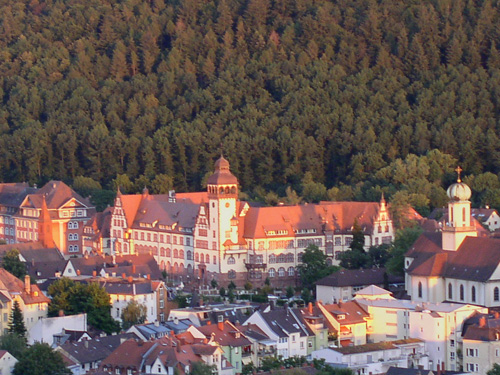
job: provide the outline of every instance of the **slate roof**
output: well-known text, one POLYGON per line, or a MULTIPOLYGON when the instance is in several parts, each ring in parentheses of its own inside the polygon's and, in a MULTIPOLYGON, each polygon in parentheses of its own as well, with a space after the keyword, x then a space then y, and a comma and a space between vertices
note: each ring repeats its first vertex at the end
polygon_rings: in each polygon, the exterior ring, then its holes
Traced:
POLYGON ((23 201, 26 196, 35 192, 37 188, 29 187, 29 184, 25 183, 0 183, 0 205, 5 206, 14 207, 18 208, 23 201))
POLYGON ((272 310, 268 312, 260 312, 261 316, 272 330, 280 337, 289 337, 289 333, 299 333, 301 337, 305 337, 309 335, 309 333, 305 326, 300 323, 297 318, 295 313, 289 308, 280 309, 272 310))
POLYGON ((110 355, 115 350, 119 347, 122 339, 133 339, 138 337, 134 334, 126 333, 127 334, 112 335, 103 337, 99 337, 92 340, 86 340, 79 342, 67 342, 60 346, 60 350, 70 356, 70 359, 75 360, 80 364, 101 361, 110 355))
POLYGON ((149 274, 152 279, 159 279, 162 277, 161 272, 157 263, 153 256, 148 254, 140 254, 136 255, 108 256, 91 256, 87 258, 72 258, 69 260, 73 265, 76 270, 80 270, 80 275, 92 276, 94 270, 99 274, 101 270, 103 270, 110 275, 114 272, 117 276, 121 276, 124 272, 126 276, 139 277, 143 277, 149 274))
POLYGON ((237 328, 242 331, 245 335, 246 336, 251 338, 257 341, 269 340, 269 336, 263 331, 255 324, 250 324, 246 325, 238 325, 237 328))
MULTIPOLYGON (((320 285, 337 287, 348 286, 361 286, 375 284, 384 284, 384 273, 386 272, 385 268, 372 268, 370 269, 348 270, 343 269, 321 279, 316 282, 316 285, 320 285)), ((404 277, 388 275, 388 279, 389 283, 400 283, 404 281, 404 277)))
POLYGON ((97 279, 84 280, 86 282, 98 282, 109 294, 132 295, 150 294, 153 293, 152 285, 150 280, 141 280, 133 279, 131 283, 127 280, 119 279, 106 279, 101 278, 97 279))

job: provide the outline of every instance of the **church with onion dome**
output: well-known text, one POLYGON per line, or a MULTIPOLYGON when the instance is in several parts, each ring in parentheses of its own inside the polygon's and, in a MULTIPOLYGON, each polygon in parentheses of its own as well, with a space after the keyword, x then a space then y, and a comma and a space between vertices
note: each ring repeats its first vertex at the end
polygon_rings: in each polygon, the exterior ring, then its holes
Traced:
POLYGON ((471 190, 469 186, 460 180, 461 169, 457 167, 458 177, 457 182, 448 187, 447 194, 449 199, 448 211, 440 232, 424 232, 405 255, 406 290, 413 301, 438 303, 442 301, 474 304, 489 307, 500 306, 500 239, 493 238, 479 235, 482 227, 471 217, 471 190))

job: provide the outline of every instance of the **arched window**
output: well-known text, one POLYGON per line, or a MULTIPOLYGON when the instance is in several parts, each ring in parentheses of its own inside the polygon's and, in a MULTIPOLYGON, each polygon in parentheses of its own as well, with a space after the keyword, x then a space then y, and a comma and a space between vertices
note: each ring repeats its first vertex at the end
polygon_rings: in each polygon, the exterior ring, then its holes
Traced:
POLYGON ((303 252, 301 252, 298 254, 297 261, 300 263, 302 263, 302 260, 303 252))
POLYGON ((204 263, 205 259, 203 254, 200 254, 200 262, 203 263, 204 263))
POLYGON ((195 257, 195 262, 199 262, 199 254, 197 253, 195 253, 194 259, 195 257))
POLYGON ((186 254, 186 259, 188 260, 192 260, 192 253, 189 249, 186 254))
POLYGON ((228 278, 230 279, 234 279, 236 278, 236 274, 235 270, 229 270, 228 273, 228 278))
POLYGON ((452 285, 450 282, 448 285, 448 299, 452 300, 453 298, 453 294, 452 285))
POLYGON ((205 258, 206 259, 206 263, 209 264, 210 262, 210 258, 208 254, 207 254, 205 258))
POLYGON ((232 256, 228 258, 228 265, 236 264, 235 263, 235 258, 232 256))
POLYGON ((472 286, 471 291, 471 300, 472 302, 476 302, 476 291, 475 286, 472 286))
POLYGON ((176 263, 178 262, 174 263, 173 268, 173 273, 176 274, 178 273, 178 263, 176 263))
POLYGON ((294 267, 289 267, 288 270, 288 276, 292 277, 293 275, 294 277, 294 267))
POLYGON ((498 287, 495 287, 494 290, 494 301, 497 301, 497 303, 500 299, 500 291, 498 287))
POLYGON ((277 258, 277 263, 284 263, 286 259, 285 254, 279 254, 277 258))
POLYGON ((178 258, 178 254, 179 256, 178 252, 178 251, 179 250, 175 249, 173 251, 173 256, 174 258, 178 258))
POLYGON ((326 261, 326 262, 328 266, 332 266, 332 259, 331 258, 327 258, 326 261))
POLYGON ((160 256, 163 257, 165 256, 165 250, 162 246, 162 248, 160 248, 160 256))
POLYGON ((170 248, 167 248, 166 251, 166 256, 169 257, 171 256, 171 252, 170 248))
POLYGON ((236 193, 236 189, 233 185, 233 187, 231 187, 231 194, 235 194, 236 193))
POLYGON ((293 263, 294 261, 294 254, 292 253, 288 253, 286 256, 286 262, 289 263, 293 263))
POLYGON ((274 254, 270 254, 272 255, 269 255, 269 263, 272 264, 276 263, 276 256, 274 254))
POLYGON ((462 211, 463 217, 463 224, 465 227, 466 217, 466 209, 464 206, 462 211))
POLYGON ((179 258, 184 259, 184 250, 181 249, 179 252, 179 258))
POLYGON ((193 268, 191 264, 188 264, 187 269, 188 274, 193 274, 193 268))
POLYGON ((422 290, 422 284, 420 281, 418 284, 418 298, 422 298, 423 293, 422 290))
POLYGON ((280 267, 278 271, 278 276, 280 277, 284 277, 285 275, 285 268, 281 267, 280 267))
POLYGON ((275 276, 275 272, 276 272, 274 268, 270 268, 268 271, 268 274, 270 278, 274 278, 275 276))
POLYGON ((463 301, 464 299, 464 287, 462 283, 460 286, 460 300, 463 301))
POLYGON ((217 264, 217 258, 214 254, 213 259, 213 264, 217 264))

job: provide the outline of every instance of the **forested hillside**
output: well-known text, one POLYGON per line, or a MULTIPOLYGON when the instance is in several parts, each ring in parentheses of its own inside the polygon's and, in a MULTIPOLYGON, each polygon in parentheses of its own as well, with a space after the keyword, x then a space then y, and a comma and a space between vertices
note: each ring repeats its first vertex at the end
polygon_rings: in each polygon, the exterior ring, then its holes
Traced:
MULTIPOLYGON (((88 176, 110 190, 117 176, 122 185, 130 178, 130 192, 148 185, 156 193, 173 186, 180 191, 199 190, 222 149, 245 192, 272 202, 290 186, 307 200, 330 199, 379 199, 383 190, 390 199, 410 202, 425 210, 445 203, 444 189, 453 179, 457 162, 463 167, 478 204, 500 205, 500 143, 499 139, 500 83, 500 11, 498 1, 460 0, 416 0, 402 1, 344 0, 334 1, 312 0, 46 0, 0 0, 0 133, 0 178, 4 181, 28 181, 39 184, 51 178, 72 182, 78 176, 88 176)), ((289 188, 287 200, 297 199, 289 188)))

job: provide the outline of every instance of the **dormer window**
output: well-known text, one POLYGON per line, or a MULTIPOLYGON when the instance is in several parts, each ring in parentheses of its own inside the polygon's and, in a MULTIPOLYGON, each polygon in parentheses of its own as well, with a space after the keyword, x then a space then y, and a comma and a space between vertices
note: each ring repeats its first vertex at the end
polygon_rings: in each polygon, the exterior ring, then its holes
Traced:
POLYGON ((344 320, 345 318, 345 314, 341 314, 337 316, 337 319, 340 320, 344 320))

